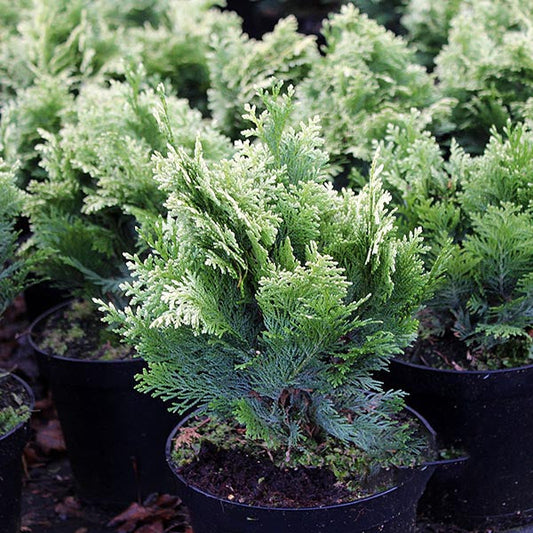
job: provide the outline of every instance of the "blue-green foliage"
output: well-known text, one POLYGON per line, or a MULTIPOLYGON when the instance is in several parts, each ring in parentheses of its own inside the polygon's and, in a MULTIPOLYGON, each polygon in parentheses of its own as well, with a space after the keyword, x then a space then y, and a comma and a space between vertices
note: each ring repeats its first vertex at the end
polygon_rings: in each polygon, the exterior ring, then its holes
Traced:
POLYGON ((144 258, 131 255, 129 265, 134 280, 124 286, 132 304, 122 311, 106 304, 107 318, 150 364, 140 379, 139 388, 170 401, 179 413, 195 407, 212 415, 226 417, 245 425, 248 438, 261 439, 270 447, 302 448, 321 435, 329 435, 360 447, 372 455, 390 459, 410 445, 403 426, 390 418, 402 405, 400 394, 384 391, 372 375, 387 366, 387 361, 409 343, 416 331, 417 322, 411 317, 435 280, 424 268, 420 257, 423 247, 419 234, 397 238, 388 204, 390 197, 383 189, 379 177, 380 168, 374 168, 369 184, 357 195, 350 191, 338 193, 327 183, 328 161, 316 120, 292 126, 292 90, 282 97, 279 84, 270 93, 259 93, 266 111, 258 115, 253 105, 246 117, 254 126, 244 134, 255 141, 239 143, 237 153, 230 159, 214 162, 205 161, 200 144, 192 157, 183 150, 170 148, 166 156, 157 156, 156 177, 167 196, 168 218, 162 218, 142 235, 151 252, 144 258))
POLYGON ((15 224, 21 209, 22 201, 22 192, 16 188, 13 169, 9 168, 0 158, 0 316, 22 288, 27 274, 27 266, 17 255, 17 239, 18 235, 15 229, 15 224))

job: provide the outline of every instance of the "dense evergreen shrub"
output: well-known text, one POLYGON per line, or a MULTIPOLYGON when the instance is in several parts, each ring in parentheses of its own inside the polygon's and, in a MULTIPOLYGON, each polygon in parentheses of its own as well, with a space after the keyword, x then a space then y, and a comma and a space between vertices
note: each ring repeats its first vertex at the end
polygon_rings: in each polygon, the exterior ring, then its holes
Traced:
POLYGON ((246 117, 254 126, 244 134, 249 138, 232 158, 214 162, 205 161, 200 145, 193 156, 180 149, 170 149, 166 156, 157 156, 156 178, 167 195, 168 216, 142 234, 149 251, 148 256, 131 255, 129 265, 134 280, 123 286, 132 303, 123 310, 105 304, 109 320, 150 364, 140 379, 139 388, 168 400, 179 413, 194 407, 209 415, 245 426, 247 439, 274 450, 284 450, 285 460, 312 464, 317 442, 325 438, 356 447, 385 464, 411 460, 418 448, 405 425, 394 419, 403 404, 401 394, 383 391, 373 373, 386 367, 389 359, 411 341, 418 325, 412 315, 435 282, 438 267, 431 274, 424 269, 420 255, 424 249, 418 230, 403 238, 397 237, 388 193, 384 191, 379 177, 381 166, 374 166, 370 181, 358 195, 348 189, 339 194, 327 183, 328 161, 316 119, 292 127, 292 89, 284 97, 278 84, 271 94, 259 92, 266 111, 258 116, 254 107, 249 107, 246 117))

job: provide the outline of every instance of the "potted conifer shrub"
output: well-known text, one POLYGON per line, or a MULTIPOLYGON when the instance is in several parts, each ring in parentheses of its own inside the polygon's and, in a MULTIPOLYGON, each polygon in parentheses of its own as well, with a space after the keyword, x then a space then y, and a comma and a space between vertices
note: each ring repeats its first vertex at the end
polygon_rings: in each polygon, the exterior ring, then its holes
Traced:
POLYGON ((339 532, 413 531, 415 506, 433 467, 421 464, 432 456, 431 433, 423 421, 405 411, 401 392, 384 392, 372 373, 387 366, 389 359, 411 341, 418 322, 411 316, 437 279, 438 263, 431 273, 424 269, 420 255, 424 248, 418 231, 399 239, 376 168, 369 183, 358 196, 351 191, 335 192, 328 182, 328 162, 316 119, 292 128, 292 89, 282 96, 280 84, 269 93, 259 93, 266 111, 259 115, 249 106, 246 118, 254 124, 233 158, 211 163, 204 159, 199 145, 193 157, 179 149, 157 157, 155 175, 166 195, 169 214, 143 235, 150 250, 147 256, 129 256, 132 279, 124 287, 132 301, 122 311, 110 303, 101 305, 109 321, 149 364, 139 378, 139 389, 165 399, 180 414, 196 408, 196 414, 174 430, 167 446, 171 466, 179 481, 179 494, 190 508, 194 533, 302 531, 306 528, 339 532))
POLYGON ((465 449, 470 458, 462 467, 432 478, 424 501, 434 516, 471 528, 500 527, 530 521, 533 513, 532 458, 529 444, 533 435, 533 419, 530 408, 533 392, 532 326, 533 292, 532 284, 533 258, 532 192, 530 181, 533 146, 533 133, 527 125, 506 126, 504 135, 494 130, 483 156, 470 157, 454 144, 450 160, 445 163, 434 140, 426 132, 392 130, 381 148, 384 160, 397 162, 387 167, 383 178, 403 201, 402 222, 406 230, 415 223, 427 227, 428 240, 434 251, 449 247, 450 260, 444 282, 420 314, 420 339, 403 357, 392 362, 390 384, 410 392, 409 403, 432 421, 445 446, 465 449), (414 150, 406 150, 405 138, 416 139, 414 150))
POLYGON ((347 5, 324 21, 322 33, 326 42, 322 49, 323 54, 312 63, 308 76, 296 87, 297 105, 297 117, 306 120, 318 113, 321 117, 325 142, 333 163, 367 169, 374 153, 372 141, 383 137, 389 123, 402 124, 413 108, 421 112, 420 120, 426 124, 440 121, 439 117, 446 108, 439 100, 432 78, 421 65, 417 64, 414 52, 403 38, 395 35, 358 10, 354 5, 347 5))
POLYGON ((530 27, 533 16, 533 6, 528 2, 517 3, 511 0, 495 2, 490 0, 468 1, 447 0, 446 17, 453 15, 449 22, 447 41, 435 59, 438 86, 444 95, 457 101, 452 111, 453 135, 469 153, 481 154, 489 139, 491 129, 494 125, 501 132, 509 118, 516 122, 524 119, 527 114, 528 100, 533 96, 532 71, 529 59, 532 42, 530 27))
MULTIPOLYGON (((14 375, 0 373, 0 495, 0 524, 4 533, 18 533, 20 529, 20 508, 22 473, 22 450, 26 442, 29 418, 33 403, 33 395, 28 385, 14 375)), ((0 317, 8 305, 22 288, 27 274, 28 265, 16 257, 17 247, 17 234, 14 230, 16 219, 20 211, 22 200, 20 191, 15 187, 14 174, 0 159, 0 317)))
POLYGON ((211 49, 207 56, 209 72, 208 106, 213 119, 222 132, 233 139, 240 139, 241 133, 247 125, 241 114, 245 104, 252 103, 260 110, 263 103, 256 93, 257 89, 269 87, 273 76, 287 83, 298 84, 309 75, 312 66, 319 57, 315 37, 302 35, 298 30, 296 17, 290 16, 279 21, 271 32, 265 34, 261 40, 253 39, 244 34, 240 26, 233 24, 218 28, 211 40, 211 49))
POLYGON ((30 246, 42 254, 37 273, 70 293, 76 300, 37 319, 31 329, 31 338, 38 353, 49 362, 50 382, 79 494, 85 499, 110 503, 126 503, 155 491, 172 490, 172 484, 158 446, 162 448, 169 429, 177 420, 166 411, 161 402, 133 391, 134 375, 142 370, 143 362, 128 348, 124 348, 100 320, 91 298, 99 296, 111 299, 120 307, 127 299, 118 286, 128 276, 122 253, 140 251, 136 229, 164 210, 163 195, 152 178, 152 155, 155 150, 164 151, 167 141, 192 152, 197 137, 202 140, 208 152, 219 158, 232 150, 229 142, 183 100, 169 98, 164 101, 168 112, 160 130, 154 113, 161 100, 155 91, 142 87, 143 71, 128 73, 130 83, 113 83, 106 87, 95 84, 84 84, 76 101, 74 111, 57 134, 42 132, 46 142, 39 148, 46 177, 30 184, 27 205, 32 231, 30 246))

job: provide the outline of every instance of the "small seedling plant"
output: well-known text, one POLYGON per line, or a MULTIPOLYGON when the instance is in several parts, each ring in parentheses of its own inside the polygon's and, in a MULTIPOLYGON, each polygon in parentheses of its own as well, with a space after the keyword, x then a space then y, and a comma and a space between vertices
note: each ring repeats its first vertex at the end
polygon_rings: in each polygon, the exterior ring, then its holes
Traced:
MULTIPOLYGON (((132 301, 123 311, 111 304, 102 305, 108 320, 148 363, 148 368, 139 378, 138 389, 163 398, 180 414, 195 408, 199 414, 238 430, 256 453, 263 451, 282 468, 301 466, 332 466, 347 449, 364 454, 366 469, 371 465, 412 464, 421 450, 408 423, 397 418, 403 407, 403 396, 397 392, 384 392, 374 373, 385 368, 388 361, 412 340, 418 324, 412 315, 433 285, 438 273, 425 271, 420 255, 424 247, 418 230, 403 238, 396 236, 393 214, 387 205, 391 197, 381 187, 379 166, 374 165, 369 184, 357 195, 350 191, 336 192, 328 181, 328 156, 323 147, 317 119, 292 127, 292 87, 283 95, 280 83, 269 92, 258 92, 266 111, 259 115, 249 106, 245 118, 253 124, 233 158, 208 163, 199 144, 193 157, 173 147, 157 160, 155 175, 166 195, 168 214, 142 236, 150 250, 147 256, 131 255, 128 260, 133 280, 123 287, 132 301), (338 454, 320 454, 320 444, 327 441, 338 454)), ((198 447, 189 441, 181 460, 194 463, 198 447)), ((227 431, 218 441, 220 446, 234 441, 227 431)))

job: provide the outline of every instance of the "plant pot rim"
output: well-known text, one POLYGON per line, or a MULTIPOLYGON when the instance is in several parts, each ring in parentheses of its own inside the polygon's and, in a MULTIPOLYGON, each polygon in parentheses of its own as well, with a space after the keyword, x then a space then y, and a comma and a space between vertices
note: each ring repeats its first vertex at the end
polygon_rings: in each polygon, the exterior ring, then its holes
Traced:
MULTIPOLYGON (((189 489, 205 497, 222 502, 227 505, 245 509, 256 509, 279 512, 295 512, 337 509, 351 506, 355 503, 363 503, 393 493, 410 481, 417 471, 422 471, 448 461, 452 462, 455 460, 437 461, 428 462, 412 467, 400 467, 400 469, 411 474, 403 478, 393 486, 387 489, 362 498, 358 498, 351 501, 338 504, 308 507, 271 507, 263 505, 254 505, 228 500, 209 493, 195 486, 188 483, 176 470, 171 458, 171 454, 172 444, 176 434, 182 426, 197 413, 193 412, 181 420, 174 428, 167 439, 165 447, 165 451, 167 463, 171 471, 178 479, 183 484, 189 489)), ((432 427, 426 419, 416 411, 406 405, 404 410, 408 411, 418 419, 429 434, 431 440, 435 440, 436 434, 432 427)))
POLYGON ((0 442, 8 438, 26 424, 28 423, 31 416, 31 413, 34 409, 35 401, 35 397, 31 388, 25 381, 16 375, 9 372, 5 377, 13 379, 25 390, 28 396, 29 400, 28 405, 30 414, 27 419, 21 421, 8 432, 0 435, 0 442))
POLYGON ((30 346, 37 352, 48 358, 51 358, 75 363, 92 364, 106 364, 106 365, 134 363, 140 364, 143 363, 143 359, 139 357, 128 359, 105 360, 73 358, 46 352, 35 343, 34 336, 35 328, 46 318, 61 309, 71 304, 75 299, 71 298, 52 307, 37 317, 29 326, 27 334, 30 346))
POLYGON ((529 370, 533 371, 533 363, 531 364, 502 369, 486 370, 460 370, 436 368, 416 363, 405 361, 395 356, 391 361, 393 363, 420 370, 439 373, 443 375, 464 375, 473 376, 496 375, 502 375, 520 370, 522 371, 529 370))

